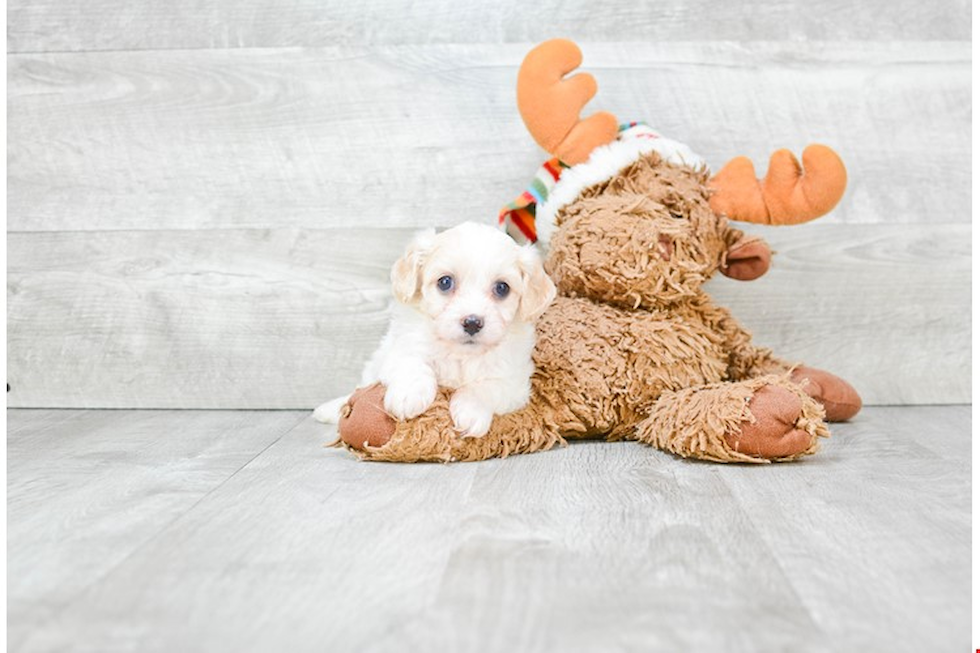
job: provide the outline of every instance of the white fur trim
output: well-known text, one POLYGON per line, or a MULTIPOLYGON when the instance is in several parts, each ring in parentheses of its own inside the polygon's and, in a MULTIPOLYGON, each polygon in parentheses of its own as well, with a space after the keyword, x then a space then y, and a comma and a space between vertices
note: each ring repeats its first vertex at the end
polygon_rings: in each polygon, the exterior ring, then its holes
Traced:
POLYGON ((584 189, 612 178, 621 170, 644 154, 655 150, 668 162, 695 168, 706 165, 704 160, 684 144, 664 137, 650 138, 624 138, 596 148, 587 161, 563 171, 559 181, 549 194, 547 201, 536 209, 535 221, 538 244, 546 247, 555 229, 555 216, 560 209, 575 200, 584 189))

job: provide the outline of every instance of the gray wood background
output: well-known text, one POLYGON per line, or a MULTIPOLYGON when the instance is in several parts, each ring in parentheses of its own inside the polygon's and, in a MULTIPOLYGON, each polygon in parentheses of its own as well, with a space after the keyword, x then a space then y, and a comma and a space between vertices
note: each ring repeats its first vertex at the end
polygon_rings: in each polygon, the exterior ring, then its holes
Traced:
POLYGON ((543 157, 517 117, 513 91, 517 65, 534 42, 561 35, 578 40, 601 88, 593 106, 646 122, 690 145, 716 167, 737 154, 750 155, 762 169, 771 150, 818 141, 837 148, 849 166, 850 188, 835 213, 807 226, 761 231, 779 253, 770 275, 750 284, 713 280, 710 289, 779 354, 835 371, 852 381, 870 404, 970 402, 970 222, 971 96, 970 5, 966 2, 767 0, 752 7, 718 1, 619 2, 600 9, 593 2, 270 2, 113 0, 48 2, 10 0, 8 15, 8 405, 25 407, 306 408, 349 389, 384 326, 387 269, 415 227, 494 219, 499 206, 521 191, 543 157))

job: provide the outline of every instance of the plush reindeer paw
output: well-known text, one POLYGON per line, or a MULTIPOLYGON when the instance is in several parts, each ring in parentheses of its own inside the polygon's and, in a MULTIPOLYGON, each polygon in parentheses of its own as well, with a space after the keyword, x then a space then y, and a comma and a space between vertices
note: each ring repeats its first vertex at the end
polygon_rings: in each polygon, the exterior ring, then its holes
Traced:
POLYGON ((778 386, 766 385, 756 390, 749 403, 749 409, 755 419, 742 421, 740 432, 726 435, 726 441, 733 450, 749 456, 768 459, 794 458, 810 452, 815 448, 815 436, 796 426, 803 413, 803 406, 800 397, 789 390, 778 386))
POLYGON ((381 447, 390 440, 395 431, 396 425, 395 421, 386 411, 384 407, 385 387, 379 383, 355 390, 340 411, 340 418, 337 429, 340 440, 352 448, 358 450, 364 450, 366 446, 381 447))
POLYGON ((862 406, 862 400, 854 388, 844 380, 828 372, 810 367, 801 366, 792 371, 791 380, 800 385, 804 391, 824 407, 827 421, 834 422, 846 421, 857 414, 862 406))

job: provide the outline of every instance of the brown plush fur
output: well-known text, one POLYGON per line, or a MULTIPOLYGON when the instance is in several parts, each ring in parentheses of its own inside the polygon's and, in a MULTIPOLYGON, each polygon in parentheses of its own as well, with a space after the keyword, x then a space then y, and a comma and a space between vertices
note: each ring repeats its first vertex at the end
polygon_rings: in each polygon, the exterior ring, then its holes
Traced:
MULTIPOLYGON (((365 459, 399 461, 477 460, 548 449, 571 438, 635 439, 683 456, 726 462, 760 462, 795 459, 817 451, 817 438, 828 436, 822 405, 791 377, 794 366, 751 344, 751 336, 704 292, 701 285, 716 271, 728 267, 727 253, 751 242, 710 209, 706 172, 663 162, 656 153, 648 153, 609 180, 584 190, 575 201, 560 210, 545 266, 561 294, 539 321, 531 402, 522 410, 495 418, 489 434, 479 439, 461 439, 453 430, 445 391, 420 418, 396 423, 390 439, 382 446, 365 446, 352 423, 340 436, 365 459)), ((840 381, 841 402, 861 405, 849 385, 826 372, 822 385, 840 381)))

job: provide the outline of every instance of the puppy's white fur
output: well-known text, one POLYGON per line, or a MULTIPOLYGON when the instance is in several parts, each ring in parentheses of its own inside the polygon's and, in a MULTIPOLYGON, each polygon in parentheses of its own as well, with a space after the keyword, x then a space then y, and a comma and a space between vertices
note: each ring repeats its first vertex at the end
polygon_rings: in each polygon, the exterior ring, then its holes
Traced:
MULTIPOLYGON (((528 402, 533 365, 531 355, 535 342, 534 322, 554 299, 556 288, 544 271, 537 251, 531 246, 519 246, 494 227, 473 223, 464 223, 437 235, 432 229, 418 235, 392 269, 391 277, 395 299, 389 328, 380 345, 363 369, 361 387, 379 381, 386 386, 385 409, 399 420, 418 416, 432 404, 439 385, 454 390, 449 408, 456 428, 463 436, 478 437, 488 432, 493 416, 522 408, 528 402), (468 317, 480 318, 483 326, 477 333, 467 333, 462 322, 468 317), (440 288, 440 279, 451 278, 451 289, 440 288), (510 290, 501 298, 499 291, 501 282, 510 290)), ((347 396, 319 405, 313 416, 322 422, 336 422, 347 396)))

